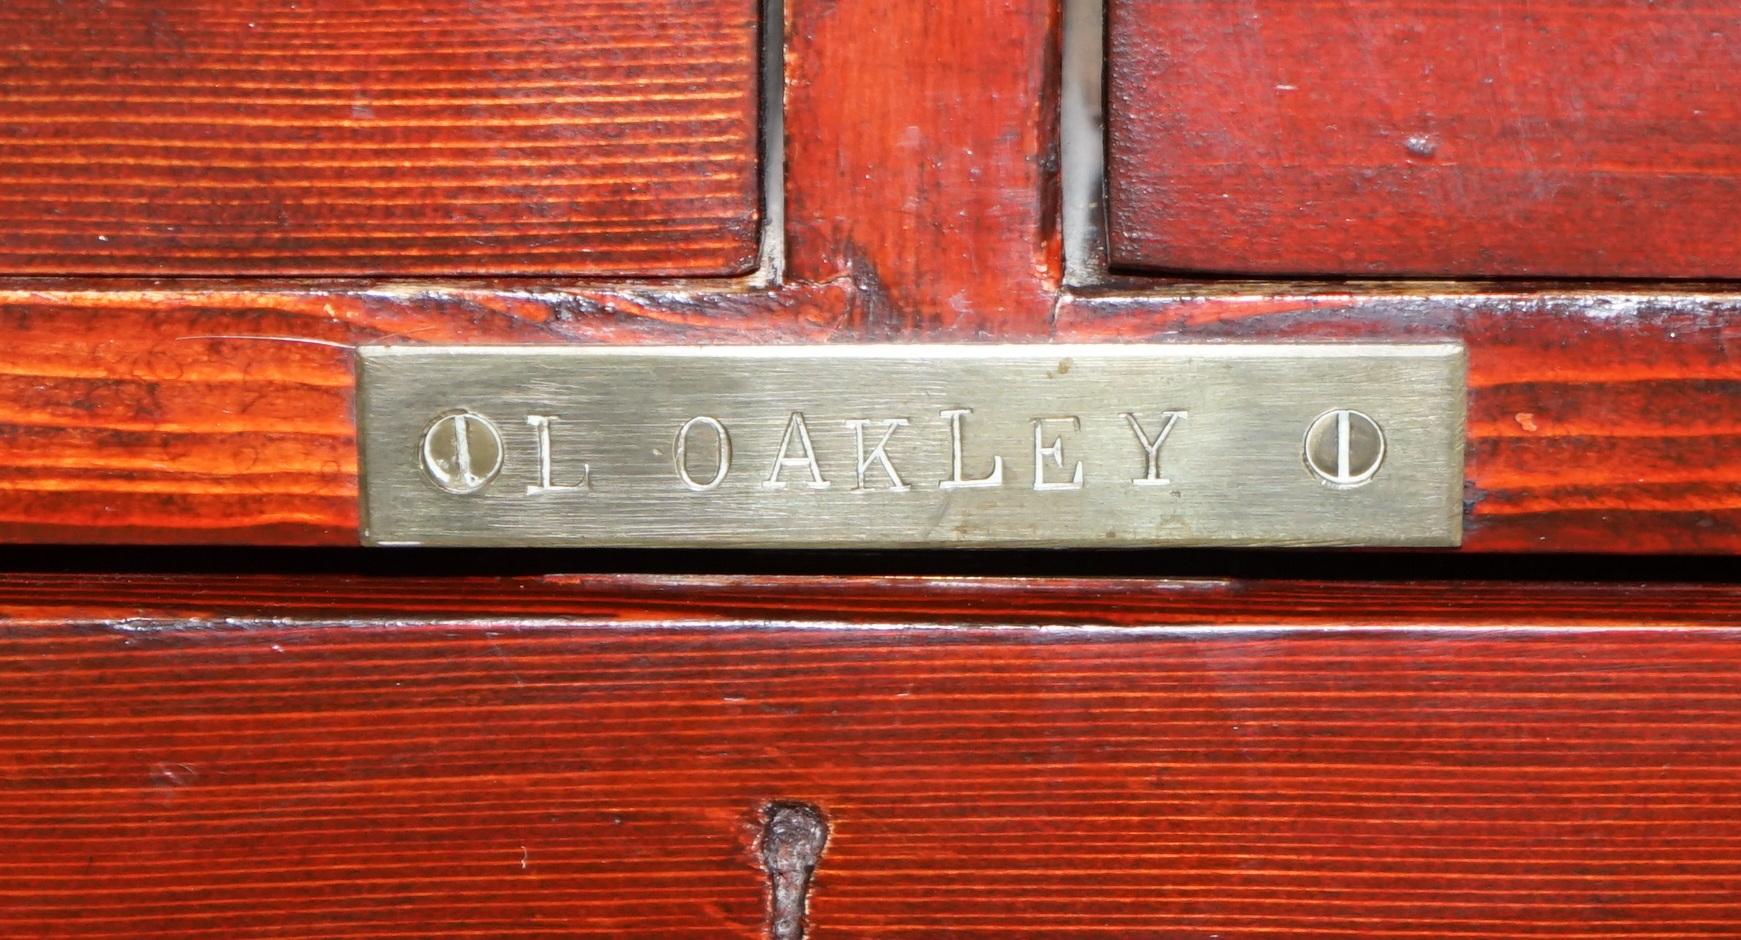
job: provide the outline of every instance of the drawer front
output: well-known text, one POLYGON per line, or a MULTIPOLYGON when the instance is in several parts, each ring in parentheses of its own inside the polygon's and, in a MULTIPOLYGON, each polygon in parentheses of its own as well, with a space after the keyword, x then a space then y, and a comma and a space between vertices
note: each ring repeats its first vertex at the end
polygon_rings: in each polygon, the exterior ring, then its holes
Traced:
POLYGON ((1409 0, 1333 0, 1327 3, 1109 0, 1109 123, 1110 249, 1116 266, 1174 271, 1293 275, 1389 275, 1511 277, 1730 278, 1741 274, 1741 240, 1735 237, 1741 190, 1741 3, 1653 3, 1625 0, 1549 5, 1510 1, 1457 5, 1409 0))
POLYGON ((769 919, 807 914, 812 937, 1303 936, 1563 937, 1726 936, 1741 928, 1735 853, 1741 757, 1731 723, 1741 700, 1741 596, 1732 590, 1188 583, 585 579, 566 581, 11 580, 0 583, 0 753, 6 766, 0 929, 7 937, 770 937, 769 919), (796 843, 768 817, 795 806, 827 828, 796 843), (811 882, 769 876, 812 867, 811 882))
POLYGON ((753 268, 758 246, 757 16, 755 0, 474 4, 437 0, 390 4, 348 0, 302 3, 13 0, 0 19, 0 274, 448 274, 729 275, 753 268))

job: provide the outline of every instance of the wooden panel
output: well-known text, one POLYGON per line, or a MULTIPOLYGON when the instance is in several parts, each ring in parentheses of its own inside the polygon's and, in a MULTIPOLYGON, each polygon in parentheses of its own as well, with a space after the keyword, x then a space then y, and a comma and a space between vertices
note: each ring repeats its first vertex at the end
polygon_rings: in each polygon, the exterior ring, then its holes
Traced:
MULTIPOLYGON (((839 279, 816 285, 793 285, 778 293, 605 290, 582 291, 428 287, 404 291, 335 288, 14 290, 0 292, 0 465, 10 469, 0 480, 0 542, 357 544, 352 345, 365 342, 682 343, 853 341, 863 335, 862 292, 839 279)), ((1234 293, 1208 298, 1190 290, 1172 298, 1142 294, 1066 298, 1057 306, 1056 338, 1071 341, 1461 338, 1470 346, 1469 483, 1464 551, 1741 552, 1741 364, 1741 299, 1730 294, 1576 295, 1282 295, 1234 293)))
POLYGON ((1733 589, 1091 582, 558 580, 502 582, 53 579, 0 581, 0 748, 7 798, 0 812, 0 931, 9 937, 765 937, 765 884, 754 845, 765 803, 799 799, 820 808, 832 828, 808 904, 812 937, 1719 937, 1739 930, 1741 755, 1731 724, 1741 701, 1741 595, 1733 589))
POLYGON ((1123 342, 1174 339, 1416 339, 1461 336, 1470 348, 1465 551, 1579 551, 1636 553, 1741 552, 1741 360, 1734 355, 1741 300, 1730 295, 1687 293, 1556 295, 1416 292, 1293 294, 1231 292, 1208 300, 1183 291, 1176 297, 1111 294, 1071 298, 1059 307, 1058 322, 1061 339, 1123 342))
POLYGON ((1057 181, 1060 4, 1053 0, 953 0, 943 3, 833 0, 789 5, 787 152, 789 276, 806 282, 849 281, 856 290, 848 322, 855 338, 1000 339, 1012 341, 1045 335, 1061 274, 1057 181))
POLYGON ((89 290, 0 290, 0 459, 9 469, 0 479, 0 542, 358 544, 353 346, 364 342, 513 343, 737 343, 824 338, 846 303, 834 289, 795 290, 776 298, 745 292, 576 291, 432 286, 406 289, 289 287, 235 288, 134 288, 107 285, 89 290))
POLYGON ((1741 276, 1741 241, 1734 237, 1741 190, 1741 3, 1620 0, 1543 4, 1511 0, 1461 5, 1412 0, 1253 0, 1110 0, 1110 251, 1117 266, 1241 273, 1688 278, 1741 276))
POLYGON ((1238 283, 1172 285, 1131 292, 1060 293, 1054 183, 1056 4, 978 0, 914 6, 845 0, 792 6, 788 28, 788 278, 770 289, 561 285, 547 281, 397 285, 238 281, 178 284, 102 280, 0 283, 0 542, 356 544, 351 346, 362 342, 709 343, 899 340, 1460 339, 1470 347, 1472 381, 1466 552, 1741 552, 1741 299, 1730 290, 1370 288, 1302 291, 1238 283))
POLYGON ((362 342, 665 343, 817 342, 826 340, 1034 338, 1049 331, 1060 265, 1055 227, 1056 3, 991 0, 922 5, 846 0, 793 6, 788 41, 788 279, 769 291, 556 286, 550 283, 397 286, 226 282, 180 286, 102 281, 0 284, 0 457, 15 473, 0 478, 0 542, 356 544, 356 492, 351 362, 345 348, 362 342), (955 105, 966 98, 980 101, 970 116, 955 105))
POLYGON ((453 274, 473 272, 726 275, 753 268, 758 245, 757 12, 755 0, 582 0, 473 4, 450 0, 319 0, 292 5, 264 0, 9 0, 0 20, 0 273, 277 274, 453 274))

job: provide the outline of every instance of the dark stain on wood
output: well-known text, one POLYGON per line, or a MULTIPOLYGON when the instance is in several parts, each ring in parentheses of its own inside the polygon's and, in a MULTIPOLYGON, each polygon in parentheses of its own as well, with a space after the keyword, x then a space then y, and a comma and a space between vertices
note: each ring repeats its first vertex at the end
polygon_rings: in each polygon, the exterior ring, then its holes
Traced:
POLYGON ((775 802, 764 808, 764 827, 759 842, 761 860, 769 879, 769 940, 804 940, 810 886, 829 836, 828 823, 820 810, 811 804, 792 802, 775 802))

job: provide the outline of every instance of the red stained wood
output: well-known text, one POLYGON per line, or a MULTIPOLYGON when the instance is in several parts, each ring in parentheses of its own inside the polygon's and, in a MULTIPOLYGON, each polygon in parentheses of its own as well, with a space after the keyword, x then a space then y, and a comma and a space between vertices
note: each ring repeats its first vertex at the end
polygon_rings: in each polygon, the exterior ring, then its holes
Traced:
POLYGON ((360 343, 693 343, 907 341, 1141 341, 1305 338, 1458 339, 1469 345, 1471 373, 1466 551, 1741 552, 1741 471, 1732 442, 1741 422, 1736 326, 1741 300, 1733 291, 1402 286, 1303 290, 1299 285, 1130 281, 1106 291, 1059 288, 1055 185, 1057 12, 1051 4, 997 0, 919 5, 846 1, 792 5, 787 26, 787 271, 777 284, 678 282, 662 288, 527 279, 425 283, 264 279, 168 283, 131 280, 10 281, 0 291, 0 542, 356 544, 353 372, 347 347, 360 343))
POLYGON ((0 273, 243 274, 386 274, 551 273, 598 275, 730 275, 753 268, 758 250, 757 7, 754 0, 589 0, 470 4, 439 0, 320 0, 308 3, 9 0, 0 17, 0 273))
POLYGON ((1470 349, 1465 551, 1670 553, 1741 552, 1741 361, 1735 357, 1737 299, 1729 295, 1654 293, 1623 296, 1403 292, 1275 295, 1234 291, 1209 299, 1139 293, 1078 296, 1059 307, 1059 338, 1083 341, 1361 339, 1410 340, 1461 337, 1470 349))
POLYGON ((853 1, 793 7, 789 32, 788 280, 770 291, 690 286, 659 290, 497 282, 384 288, 371 284, 204 283, 185 287, 92 280, 74 286, 22 284, 0 296, 0 428, 0 459, 15 469, 0 484, 12 499, 0 513, 0 541, 355 544, 357 516, 351 359, 343 347, 363 342, 709 343, 1042 336, 1048 328, 1059 271, 1054 195, 1056 11, 1051 4, 985 2, 908 6, 853 1), (916 36, 948 40, 957 50, 945 58, 916 36), (985 99, 968 115, 955 104, 971 96, 985 99), (983 36, 1002 30, 1006 38, 987 47, 983 36), (934 142, 968 137, 938 153, 934 142))
POLYGON ((774 296, 740 291, 506 289, 488 285, 385 289, 365 287, 119 287, 111 282, 85 288, 0 291, 0 462, 8 469, 0 478, 0 541, 129 543, 356 544, 358 523, 353 346, 365 342, 487 343, 737 343, 829 337, 846 305, 839 290, 826 286, 774 296))
POLYGON ((0 813, 1 932, 8 937, 764 936, 764 881, 752 843, 765 802, 802 799, 824 810, 833 829, 809 898, 812 936, 1679 937, 1734 935, 1741 913, 1734 849, 1741 760, 1730 725, 1741 700, 1741 596, 1734 589, 1186 583, 594 579, 486 582, 7 578, 0 582, 0 747, 7 801, 0 813))
POLYGON ((1109 121, 1110 244, 1115 265, 1180 271, 1279 274, 1695 278, 1741 276, 1741 242, 1734 237, 1741 190, 1734 168, 1741 164, 1741 7, 1728 3, 1617 1, 1549 4, 1503 1, 1458 5, 1414 0, 1258 0, 1254 2, 1109 0, 1109 121))
POLYGON ((1059 4, 1050 0, 953 0, 947 3, 890 3, 885 0, 835 0, 789 5, 787 122, 789 276, 804 282, 848 281, 856 288, 848 322, 854 339, 1033 339, 1045 336, 1061 273, 1057 207, 1059 4))
MULTIPOLYGON (((355 544, 357 536, 352 344, 364 342, 539 343, 819 342, 862 337, 858 291, 847 281, 778 293, 427 288, 400 292, 334 288, 50 290, 0 292, 0 464, 10 468, 1 480, 0 540, 176 543, 355 544), (84 330, 90 321, 110 324, 102 334, 84 330)), ((1276 295, 1232 292, 1209 299, 1183 292, 1173 298, 1145 293, 1074 296, 1058 305, 1055 338, 1070 342, 1461 337, 1471 348, 1466 551, 1739 552, 1741 543, 1741 384, 1736 327, 1741 300, 1726 294, 1555 297, 1526 294, 1276 295)))

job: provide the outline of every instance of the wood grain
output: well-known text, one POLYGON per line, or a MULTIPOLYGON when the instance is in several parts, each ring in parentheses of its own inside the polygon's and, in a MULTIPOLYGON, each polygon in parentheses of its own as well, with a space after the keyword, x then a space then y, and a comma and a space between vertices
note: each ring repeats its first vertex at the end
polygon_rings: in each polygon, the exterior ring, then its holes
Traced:
POLYGON ((293 6, 264 0, 153 2, 149 0, 10 0, 0 12, 0 274, 437 274, 732 275, 754 267, 759 243, 757 6, 754 0, 583 0, 470 4, 441 0, 323 0, 293 6))
POLYGON ((1099 290, 1060 288, 1055 165, 1057 10, 1052 3, 981 0, 917 5, 844 0, 791 6, 787 28, 787 270, 775 284, 675 282, 656 288, 529 278, 460 281, 9 279, 0 292, 0 542, 356 544, 353 372, 347 347, 360 343, 732 343, 897 341, 1136 341, 1339 338, 1462 340, 1470 349, 1471 381, 1466 552, 1741 553, 1741 389, 1741 296, 1730 288, 1366 283, 1325 285, 1132 279, 1099 290))
MULTIPOLYGON (((404 291, 344 287, 67 289, 0 292, 0 463, 10 470, 1 480, 0 542, 353 544, 357 541, 352 345, 360 342, 669 343, 819 342, 859 339, 862 296, 848 280, 776 293, 427 287, 404 291)), ((1467 293, 1277 294, 1183 292, 1076 295, 1059 304, 1053 337, 1084 342, 1271 339, 1463 339, 1471 349, 1466 552, 1741 553, 1741 449, 1730 445, 1741 426, 1741 363, 1736 356, 1741 299, 1731 294, 1562 295, 1467 293)))
POLYGON ((766 802, 801 799, 824 811, 832 830, 810 893, 813 937, 1273 936, 1655 938, 1734 935, 1741 917, 1734 849, 1741 760, 1730 725, 1741 698, 1741 596, 1734 589, 1148 582, 995 582, 586 579, 491 581, 0 579, 0 756, 4 756, 0 928, 7 937, 766 937, 766 884, 753 844, 766 802))
POLYGON ((1045 336, 1060 282, 1062 262, 1058 223, 1059 4, 1050 0, 953 0, 947 3, 891 3, 882 0, 790 4, 787 59, 788 275, 801 282, 849 281, 855 289, 849 324, 856 339, 1032 339, 1045 336))
POLYGON ((0 479, 0 542, 356 544, 358 536, 353 345, 365 342, 625 343, 748 342, 827 337, 845 305, 834 289, 795 290, 777 298, 741 291, 506 289, 498 286, 346 287, 158 287, 100 282, 87 289, 0 290, 0 460, 8 469, 0 479))
POLYGON ((1736 355, 1738 299, 1727 294, 1658 292, 1625 295, 1460 292, 1430 289, 1286 295, 1232 291, 1210 299, 1142 292, 1077 296, 1060 306, 1058 324, 1062 339, 1099 341, 1350 339, 1416 340, 1449 336, 1462 338, 1470 350, 1465 551, 1665 553, 1741 552, 1741 363, 1736 355))
POLYGON ((1419 0, 1262 0, 1237 4, 1208 0, 1109 0, 1109 124, 1110 244, 1115 266, 1254 274, 1708 278, 1741 276, 1741 242, 1734 237, 1741 164, 1741 8, 1734 4, 1629 0, 1544 4, 1515 0, 1459 5, 1419 0))
POLYGON ((793 7, 788 32, 788 279, 769 291, 677 285, 656 289, 516 281, 433 284, 206 282, 181 286, 108 280, 0 285, 0 455, 16 472, 1 480, 0 542, 356 544, 353 368, 344 347, 362 342, 719 343, 925 338, 1037 337, 1048 331, 1060 263, 1055 227, 1056 8, 1050 3, 985 0, 939 5, 844 2, 793 7), (944 58, 916 36, 949 43, 956 53, 944 58), (965 131, 972 138, 933 154, 926 150, 965 131), (986 98, 970 116, 954 105, 966 97, 986 98), (992 29, 1008 32, 1005 42, 983 43, 992 29))

